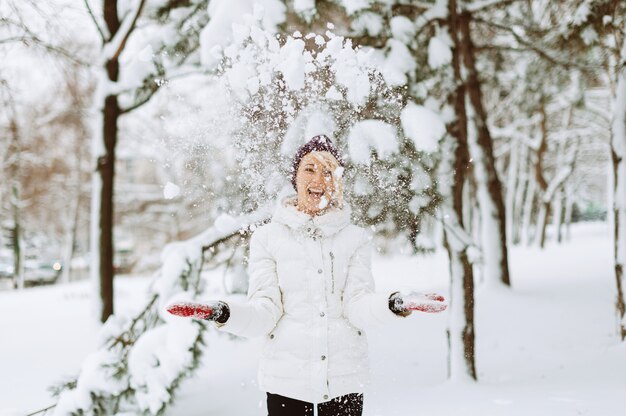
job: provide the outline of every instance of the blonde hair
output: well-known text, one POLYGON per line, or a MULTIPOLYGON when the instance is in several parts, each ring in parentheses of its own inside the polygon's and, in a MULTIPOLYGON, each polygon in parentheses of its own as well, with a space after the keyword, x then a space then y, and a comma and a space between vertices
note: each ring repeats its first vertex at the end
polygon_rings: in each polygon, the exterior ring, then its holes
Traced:
POLYGON ((335 157, 328 151, 313 151, 309 153, 322 165, 322 167, 331 172, 331 176, 333 180, 334 192, 329 203, 332 206, 341 209, 344 207, 343 190, 344 186, 343 179, 343 169, 335 157))

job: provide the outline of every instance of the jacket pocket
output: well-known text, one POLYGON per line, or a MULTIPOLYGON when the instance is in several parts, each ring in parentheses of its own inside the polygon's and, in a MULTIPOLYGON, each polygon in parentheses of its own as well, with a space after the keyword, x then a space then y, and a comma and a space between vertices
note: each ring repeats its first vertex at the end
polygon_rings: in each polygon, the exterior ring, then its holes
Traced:
POLYGON ((364 331, 349 324, 350 340, 351 349, 350 353, 354 358, 364 357, 368 357, 368 345, 367 338, 364 331))

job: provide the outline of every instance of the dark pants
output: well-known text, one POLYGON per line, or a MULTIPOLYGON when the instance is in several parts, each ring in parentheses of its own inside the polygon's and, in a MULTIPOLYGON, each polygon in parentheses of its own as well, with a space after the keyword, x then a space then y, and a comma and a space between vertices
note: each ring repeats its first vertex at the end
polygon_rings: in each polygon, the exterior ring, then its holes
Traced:
MULTIPOLYGON (((329 401, 318 404, 318 416, 361 416, 363 408, 363 393, 353 393, 335 398, 329 401)), ((313 404, 308 402, 298 400, 270 393, 267 393, 267 400, 268 416, 313 416, 313 404)))

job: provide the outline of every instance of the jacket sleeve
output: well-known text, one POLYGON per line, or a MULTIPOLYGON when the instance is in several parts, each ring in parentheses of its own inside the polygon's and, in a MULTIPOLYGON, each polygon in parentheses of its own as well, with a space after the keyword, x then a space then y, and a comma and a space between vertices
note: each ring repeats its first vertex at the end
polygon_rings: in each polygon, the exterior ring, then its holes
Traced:
POLYGON ((402 317, 392 312, 389 308, 389 297, 392 293, 376 293, 371 266, 371 246, 369 233, 364 229, 361 242, 349 261, 347 277, 343 295, 343 308, 346 316, 352 325, 360 329, 367 327, 379 326, 402 317))
POLYGON ((244 337, 253 337, 267 334, 273 329, 283 313, 282 296, 278 283, 275 260, 268 250, 268 241, 269 237, 267 228, 264 226, 259 228, 251 235, 250 242, 248 272, 250 278, 247 299, 243 301, 227 300, 230 311, 230 316, 225 324, 216 325, 220 330, 244 337))

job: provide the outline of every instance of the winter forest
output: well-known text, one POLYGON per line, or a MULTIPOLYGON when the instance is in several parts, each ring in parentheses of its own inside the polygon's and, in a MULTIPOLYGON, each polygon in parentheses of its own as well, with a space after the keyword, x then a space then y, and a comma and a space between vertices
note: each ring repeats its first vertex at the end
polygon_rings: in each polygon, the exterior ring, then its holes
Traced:
POLYGON ((368 334, 372 380, 365 390, 364 416, 624 415, 626 408, 626 1, 615 0, 0 0, 0 412, 0 416, 53 415, 267 415, 265 396, 255 381, 261 340, 222 333, 207 321, 177 318, 164 311, 170 301, 247 297, 250 235, 271 219, 277 201, 292 191, 290 168, 295 151, 313 136, 325 134, 345 156, 344 194, 352 209, 352 221, 372 233, 372 271, 378 293, 404 289, 444 294, 449 308, 441 314, 416 314, 368 334))

